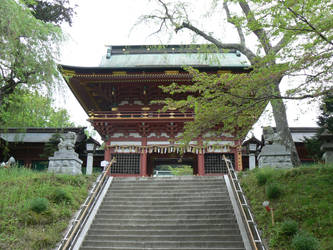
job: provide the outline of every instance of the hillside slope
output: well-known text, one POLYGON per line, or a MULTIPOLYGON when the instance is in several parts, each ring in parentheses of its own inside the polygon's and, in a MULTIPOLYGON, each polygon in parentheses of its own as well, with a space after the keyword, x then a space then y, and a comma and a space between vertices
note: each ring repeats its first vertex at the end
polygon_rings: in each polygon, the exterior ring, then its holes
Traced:
POLYGON ((240 174, 241 184, 255 216, 256 221, 270 249, 328 249, 333 249, 333 166, 318 165, 316 166, 307 166, 286 170, 270 169, 258 169, 240 174), (270 203, 270 207, 274 209, 274 217, 275 225, 272 226, 271 213, 266 211, 262 204, 267 199, 270 203), (302 244, 306 246, 302 248, 302 244))
POLYGON ((0 249, 51 249, 57 242, 61 240, 63 231, 67 228, 69 222, 74 212, 78 210, 88 194, 88 189, 96 178, 96 176, 79 176, 57 175, 44 172, 38 172, 22 168, 16 168, 6 169, 2 168, 0 171, 0 249))

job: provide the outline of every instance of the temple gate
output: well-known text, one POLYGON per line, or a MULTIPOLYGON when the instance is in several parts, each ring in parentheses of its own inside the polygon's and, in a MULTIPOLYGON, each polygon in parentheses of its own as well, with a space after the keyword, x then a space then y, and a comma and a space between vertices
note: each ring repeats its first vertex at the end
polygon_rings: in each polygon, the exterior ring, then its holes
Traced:
MULTIPOLYGON (((222 154, 227 154, 232 160, 238 170, 242 170, 241 161, 241 142, 229 134, 223 134, 217 137, 207 134, 195 139, 186 147, 177 143, 177 136, 182 134, 185 123, 194 119, 194 112, 181 112, 177 110, 169 110, 165 112, 158 112, 163 107, 159 104, 152 104, 151 101, 170 97, 160 89, 160 85, 168 85, 174 82, 182 84, 192 84, 192 77, 188 72, 183 70, 184 65, 192 66, 207 73, 222 74, 226 72, 240 73, 247 72, 249 67, 244 56, 237 51, 225 52, 218 50, 200 53, 200 45, 168 45, 163 47, 145 46, 108 46, 107 53, 103 58, 99 67, 78 67, 61 65, 61 71, 66 81, 73 93, 89 116, 89 120, 105 142, 105 160, 110 161, 114 155, 117 160, 111 171, 112 176, 151 176, 156 165, 162 162, 171 163, 183 162, 192 167, 194 175, 217 175, 224 174, 226 170, 222 158, 222 154)), ((179 99, 186 98, 186 94, 178 94, 171 97, 179 99)))

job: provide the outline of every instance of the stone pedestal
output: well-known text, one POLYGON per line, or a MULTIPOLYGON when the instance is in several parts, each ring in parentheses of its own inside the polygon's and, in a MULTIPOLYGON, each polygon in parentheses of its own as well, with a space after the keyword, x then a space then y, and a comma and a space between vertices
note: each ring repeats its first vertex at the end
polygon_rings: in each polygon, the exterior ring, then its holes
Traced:
POLYGON ((72 132, 68 132, 64 137, 60 139, 60 143, 58 145, 59 150, 55 152, 53 157, 49 157, 49 161, 48 172, 75 175, 82 174, 82 161, 78 158, 78 154, 74 151, 74 147, 76 139, 76 134, 72 132))
POLYGON ((269 167, 282 168, 291 168, 292 164, 290 156, 291 156, 291 152, 287 150, 286 150, 285 146, 275 142, 276 143, 266 145, 262 148, 261 152, 258 156, 258 162, 259 168, 269 166, 269 167))
POLYGON ((55 152, 54 157, 49 157, 49 161, 48 172, 58 173, 62 174, 66 174, 75 175, 82 174, 82 161, 78 158, 78 154, 74 152, 62 151, 59 151, 55 152))

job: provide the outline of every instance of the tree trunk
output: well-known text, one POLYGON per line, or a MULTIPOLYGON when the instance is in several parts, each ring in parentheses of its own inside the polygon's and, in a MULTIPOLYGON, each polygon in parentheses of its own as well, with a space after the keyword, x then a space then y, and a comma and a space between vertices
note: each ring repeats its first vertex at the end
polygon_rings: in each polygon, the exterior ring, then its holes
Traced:
MULTIPOLYGON (((282 99, 274 99, 270 101, 272 106, 274 119, 275 120, 277 133, 278 133, 281 139, 281 143, 291 152, 291 159, 293 166, 299 166, 301 163, 293 140, 291 134, 288 124, 285 105, 284 104, 282 99)), ((275 93, 276 93, 280 94, 279 83, 280 85, 280 80, 274 83, 275 89, 274 88, 275 93)))

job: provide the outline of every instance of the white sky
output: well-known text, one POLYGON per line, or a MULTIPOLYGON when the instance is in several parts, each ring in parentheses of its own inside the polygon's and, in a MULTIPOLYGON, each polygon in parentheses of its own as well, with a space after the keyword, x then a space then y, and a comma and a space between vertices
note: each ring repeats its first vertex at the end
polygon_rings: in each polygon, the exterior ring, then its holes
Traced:
MULTIPOLYGON (((97 66, 101 58, 106 52, 105 45, 153 44, 160 44, 160 38, 156 36, 149 36, 154 30, 150 27, 143 25, 138 26, 133 29, 133 25, 137 22, 139 16, 154 9, 153 3, 148 0, 83 0, 77 1, 71 0, 79 5, 76 9, 77 14, 74 18, 72 28, 67 25, 63 25, 63 29, 69 36, 68 41, 64 43, 62 57, 60 61, 63 64, 77 66, 97 66)), ((287 112, 289 124, 292 127, 316 126, 316 121, 318 114, 318 109, 316 104, 307 105, 306 101, 301 102, 297 101, 289 101, 287 107, 287 112)), ((88 126, 87 116, 68 88, 64 98, 57 99, 57 105, 64 107, 69 111, 72 119, 77 125, 88 126)), ((195 25, 205 25, 208 27, 212 27, 212 31, 218 30, 217 37, 227 38, 222 41, 235 42, 235 31, 230 31, 229 27, 222 27, 216 20, 213 24, 202 23, 200 18, 195 25)), ((255 135, 260 139, 261 131, 261 126, 274 125, 271 118, 268 118, 272 116, 268 111, 255 126, 255 135)), ((184 34, 179 34, 167 43, 189 43, 192 41, 184 34)), ((280 89, 284 89, 295 81, 295 79, 284 79, 280 89)), ((209 7, 202 5, 205 1, 201 1, 201 6, 190 13, 196 15, 204 9, 209 7)), ((167 37, 162 37, 163 42, 169 41, 167 37)))

